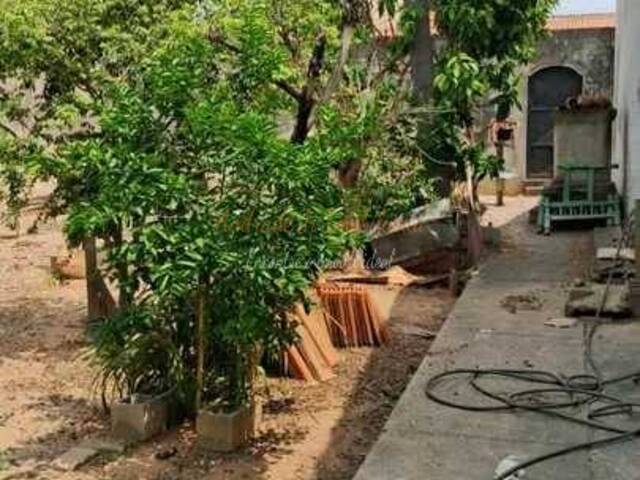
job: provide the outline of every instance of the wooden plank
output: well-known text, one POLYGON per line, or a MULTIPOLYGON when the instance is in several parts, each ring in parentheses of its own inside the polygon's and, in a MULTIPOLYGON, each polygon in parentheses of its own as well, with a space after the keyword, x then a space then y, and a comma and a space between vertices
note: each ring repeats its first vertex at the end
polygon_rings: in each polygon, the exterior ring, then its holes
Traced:
POLYGON ((376 344, 379 345, 385 344, 388 340, 388 333, 386 327, 383 323, 379 314, 376 307, 367 294, 364 303, 366 307, 368 316, 376 334, 376 344))
POLYGON ((303 325, 307 330, 312 340, 328 366, 332 367, 336 365, 338 361, 337 353, 331 342, 322 310, 318 309, 314 309, 308 316, 302 310, 303 317, 301 314, 303 325))
POLYGON ((329 321, 328 330, 334 344, 343 347, 357 347, 369 345, 380 345, 388 341, 388 332, 379 312, 370 295, 369 291, 361 286, 341 286, 324 284, 318 290, 322 305, 326 311, 327 316, 332 317, 329 321))
POLYGON ((326 362, 316 346, 315 342, 311 339, 307 329, 303 327, 299 329, 299 333, 302 340, 298 346, 298 349, 301 355, 305 360, 308 368, 316 380, 325 381, 334 377, 334 373, 326 362))
POLYGON ((289 368, 289 374, 295 378, 311 382, 316 381, 313 375, 307 366, 305 361, 296 346, 291 346, 287 351, 288 360, 289 368))
POLYGON ((359 300, 358 305, 361 317, 366 327, 367 333, 367 337, 368 345, 376 345, 375 334, 375 327, 370 320, 367 313, 365 303, 367 298, 363 295, 359 300))

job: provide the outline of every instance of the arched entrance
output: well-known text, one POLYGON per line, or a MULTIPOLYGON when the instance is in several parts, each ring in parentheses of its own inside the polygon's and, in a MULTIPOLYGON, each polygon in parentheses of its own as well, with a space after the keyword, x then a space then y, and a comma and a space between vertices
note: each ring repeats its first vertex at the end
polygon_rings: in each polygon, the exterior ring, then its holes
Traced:
POLYGON ((583 82, 582 76, 569 67, 550 67, 539 71, 529 77, 528 90, 527 157, 527 177, 537 179, 552 178, 554 173, 554 140, 553 136, 554 124, 554 111, 569 98, 582 94, 583 82))

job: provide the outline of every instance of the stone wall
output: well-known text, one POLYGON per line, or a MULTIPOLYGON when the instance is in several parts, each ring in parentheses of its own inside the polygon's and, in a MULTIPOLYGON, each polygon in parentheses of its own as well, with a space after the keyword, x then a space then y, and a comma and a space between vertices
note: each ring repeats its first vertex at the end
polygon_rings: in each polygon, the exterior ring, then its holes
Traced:
POLYGON ((600 167, 608 167, 611 163, 611 131, 612 117, 609 108, 569 111, 563 111, 556 114, 554 134, 555 164, 555 174, 558 175, 560 166, 578 163, 585 166, 600 167))
POLYGON ((591 29, 589 30, 572 30, 552 32, 550 37, 543 41, 539 47, 537 60, 523 70, 520 99, 522 110, 515 109, 511 114, 516 123, 513 140, 505 147, 505 160, 506 174, 510 182, 524 182, 526 177, 527 137, 527 105, 528 77, 545 68, 557 66, 571 67, 583 77, 583 89, 586 94, 603 93, 612 98, 613 93, 615 45, 615 29, 591 29))
POLYGON ((613 95, 615 43, 615 31, 611 29, 601 29, 597 30, 575 30, 554 32, 552 36, 543 42, 539 48, 537 61, 529 67, 529 75, 545 67, 554 66, 567 66, 572 68, 582 75, 584 80, 584 92, 588 94, 599 93, 604 93, 609 96, 613 95))

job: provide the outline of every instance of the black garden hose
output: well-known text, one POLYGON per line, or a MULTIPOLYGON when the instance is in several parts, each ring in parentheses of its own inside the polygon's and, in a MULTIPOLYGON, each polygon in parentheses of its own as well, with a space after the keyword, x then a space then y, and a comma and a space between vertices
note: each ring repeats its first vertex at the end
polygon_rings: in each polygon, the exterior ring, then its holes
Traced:
POLYGON ((505 480, 521 470, 551 459, 586 449, 601 447, 615 443, 633 439, 640 436, 640 430, 629 430, 598 420, 604 417, 619 414, 630 414, 640 409, 640 403, 628 401, 606 393, 606 388, 625 381, 640 379, 640 372, 600 381, 597 376, 585 375, 578 375, 566 378, 549 372, 521 370, 479 369, 469 370, 459 369, 440 374, 429 380, 425 390, 427 397, 438 404, 465 411, 482 412, 514 411, 523 410, 555 417, 567 421, 614 434, 608 438, 580 444, 538 456, 510 469, 493 480, 505 480), (483 405, 462 403, 445 398, 436 392, 447 380, 462 378, 468 379, 468 385, 487 399, 491 403, 483 405), (507 394, 492 391, 481 382, 489 377, 526 383, 527 387, 507 394), (590 405, 594 406, 598 403, 603 404, 592 409, 590 414, 583 418, 558 411, 566 408, 590 405), (549 394, 560 395, 565 398, 553 401, 545 400, 539 397, 549 394))
MULTIPOLYGON (((596 332, 601 325, 600 319, 604 311, 613 279, 613 268, 609 273, 604 292, 596 313, 596 321, 589 325, 585 324, 584 337, 584 349, 585 367, 594 373, 564 377, 550 372, 527 370, 501 370, 497 369, 455 370, 443 373, 430 379, 425 390, 427 397, 438 404, 465 411, 482 412, 512 411, 523 410, 542 414, 614 434, 608 438, 579 444, 535 457, 509 469, 493 479, 504 480, 525 469, 551 459, 588 449, 598 448, 620 442, 634 439, 640 436, 640 430, 627 430, 605 423, 600 419, 617 415, 632 415, 635 409, 640 409, 640 403, 628 401, 606 393, 607 387, 630 380, 640 381, 640 371, 630 374, 608 379, 604 378, 593 357, 592 347, 596 332), (445 380, 466 375, 472 389, 491 401, 492 405, 465 404, 446 399, 436 394, 437 387, 445 380), (482 379, 488 377, 500 378, 524 382, 532 386, 506 395, 492 391, 481 384, 482 379), (588 405, 592 408, 585 419, 560 410, 588 405), (542 401, 539 397, 550 394, 560 395, 564 397, 563 401, 542 401), (597 402, 605 405, 596 406, 597 402), (533 389, 534 384, 539 386, 533 389)), ((617 247, 614 262, 618 262, 621 257, 622 248, 631 241, 634 218, 632 213, 621 230, 622 234, 617 247)))

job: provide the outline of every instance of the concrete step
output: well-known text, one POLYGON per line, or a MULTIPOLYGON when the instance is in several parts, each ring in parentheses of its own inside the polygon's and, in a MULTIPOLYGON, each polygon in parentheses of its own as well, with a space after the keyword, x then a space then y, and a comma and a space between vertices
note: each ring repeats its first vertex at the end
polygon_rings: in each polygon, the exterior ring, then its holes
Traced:
POLYGON ((551 182, 550 180, 528 180, 524 182, 523 192, 525 196, 540 196, 542 192, 551 182))

